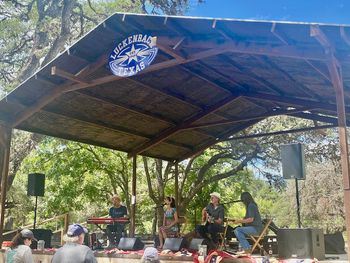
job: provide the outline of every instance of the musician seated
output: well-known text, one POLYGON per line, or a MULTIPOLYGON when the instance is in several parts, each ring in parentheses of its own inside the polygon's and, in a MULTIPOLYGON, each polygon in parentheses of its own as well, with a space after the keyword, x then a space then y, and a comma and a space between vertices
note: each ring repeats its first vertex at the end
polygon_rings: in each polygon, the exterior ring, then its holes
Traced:
MULTIPOLYGON (((108 225, 107 224, 106 232, 109 242, 109 246, 117 246, 122 236, 123 232, 125 232, 125 227, 126 223, 116 222, 115 223, 108 225)), ((125 206, 121 205, 121 200, 119 196, 115 195, 113 195, 111 199, 112 201, 113 206, 109 210, 109 216, 113 218, 121 218, 123 217, 128 218, 127 209, 125 206)))
POLYGON ((214 244, 218 244, 218 233, 223 232, 225 227, 223 226, 224 220, 224 207, 220 203, 220 199, 221 197, 219 193, 215 192, 210 194, 211 198, 211 202, 207 207, 202 210, 202 225, 196 226, 196 232, 204 239, 211 240, 214 244), (208 235, 208 234, 210 234, 210 239, 208 235))

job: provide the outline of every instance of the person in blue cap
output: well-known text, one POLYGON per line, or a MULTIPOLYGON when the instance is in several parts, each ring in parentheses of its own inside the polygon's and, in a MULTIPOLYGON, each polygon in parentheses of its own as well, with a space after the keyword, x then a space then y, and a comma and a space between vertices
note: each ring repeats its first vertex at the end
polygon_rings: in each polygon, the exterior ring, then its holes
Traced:
POLYGON ((34 236, 33 232, 31 230, 27 229, 23 229, 22 231, 17 234, 16 235, 12 240, 10 248, 6 251, 5 256, 5 262, 8 263, 18 262, 29 263, 34 263, 32 252, 30 246, 33 240, 37 241, 34 236))
POLYGON ((83 245, 85 234, 88 233, 87 229, 82 226, 78 224, 73 224, 68 227, 67 233, 64 237, 64 241, 66 242, 64 246, 57 250, 52 259, 52 263, 97 263, 96 259, 91 249, 87 245, 83 245))

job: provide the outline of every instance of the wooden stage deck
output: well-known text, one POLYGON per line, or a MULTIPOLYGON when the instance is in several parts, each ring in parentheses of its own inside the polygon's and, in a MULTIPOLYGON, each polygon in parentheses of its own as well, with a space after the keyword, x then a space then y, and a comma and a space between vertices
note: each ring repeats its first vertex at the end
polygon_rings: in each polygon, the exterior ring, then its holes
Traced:
MULTIPOLYGON (((96 252, 95 255, 98 263, 139 263, 142 255, 134 254, 106 254, 102 252, 96 252)), ((160 255, 159 258, 161 263, 174 263, 193 262, 192 256, 174 256, 160 255)), ((54 253, 53 251, 43 251, 45 252, 33 250, 34 263, 50 263, 54 253)), ((251 263, 252 261, 246 258, 236 258, 232 259, 224 259, 221 263, 251 263)), ((4 262, 4 256, 5 250, 1 249, 0 252, 0 262, 4 262)))
MULTIPOLYGON (((98 263, 139 263, 142 255, 134 254, 107 254, 103 251, 95 252, 96 258, 98 263)), ((39 251, 33 250, 34 263, 50 263, 54 253, 54 251, 39 251)), ((193 262, 193 258, 190 256, 174 256, 160 255, 159 258, 161 263, 174 263, 193 262)), ((246 258, 237 258, 223 259, 222 263, 253 263, 251 262, 259 263, 263 263, 263 258, 257 255, 253 255, 253 260, 246 258)), ((348 258, 347 254, 335 255, 326 255, 326 259, 319 261, 325 263, 348 263, 348 258)), ((271 258, 269 262, 287 262, 294 263, 299 260, 296 259, 285 260, 281 261, 275 258, 271 258)), ((4 262, 4 254, 5 250, 0 249, 0 262, 4 262)))

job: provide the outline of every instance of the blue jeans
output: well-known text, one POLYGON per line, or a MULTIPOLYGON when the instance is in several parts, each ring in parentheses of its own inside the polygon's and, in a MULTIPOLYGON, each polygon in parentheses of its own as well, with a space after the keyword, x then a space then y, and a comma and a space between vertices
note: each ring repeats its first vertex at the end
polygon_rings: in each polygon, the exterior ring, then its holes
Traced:
POLYGON ((205 239, 209 239, 208 234, 208 232, 211 236, 211 240, 216 244, 218 243, 218 233, 220 232, 224 232, 224 228, 222 225, 216 224, 207 224, 205 225, 197 225, 196 227, 196 231, 201 237, 205 239))
POLYGON ((247 250, 251 248, 250 244, 249 243, 246 238, 247 235, 258 235, 259 233, 254 226, 245 226, 243 227, 237 227, 234 231, 235 234, 241 246, 244 250, 247 250))

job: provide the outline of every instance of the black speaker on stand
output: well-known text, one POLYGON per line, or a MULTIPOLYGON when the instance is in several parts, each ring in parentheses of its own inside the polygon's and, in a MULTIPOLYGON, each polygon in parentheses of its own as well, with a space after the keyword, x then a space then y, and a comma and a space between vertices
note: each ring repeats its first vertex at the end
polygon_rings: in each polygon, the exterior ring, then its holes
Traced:
POLYGON ((45 186, 45 175, 40 173, 30 173, 32 174, 28 174, 28 178, 27 195, 30 196, 34 196, 36 197, 34 213, 34 222, 33 227, 34 229, 36 228, 36 224, 37 206, 38 196, 44 196, 45 186))
POLYGON ((281 145, 281 150, 282 170, 284 179, 295 179, 296 193, 297 210, 298 224, 299 228, 301 228, 300 207, 299 193, 298 186, 298 180, 305 179, 305 171, 304 146, 298 142, 297 144, 293 144, 281 145))

